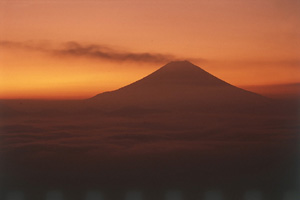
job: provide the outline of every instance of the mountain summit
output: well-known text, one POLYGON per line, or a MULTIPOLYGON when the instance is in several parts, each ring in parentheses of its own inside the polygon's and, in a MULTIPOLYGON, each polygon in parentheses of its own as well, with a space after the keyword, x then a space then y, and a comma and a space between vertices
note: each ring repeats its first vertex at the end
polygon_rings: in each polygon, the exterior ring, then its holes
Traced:
POLYGON ((259 95, 236 87, 214 76, 193 64, 188 61, 175 61, 167 64, 151 74, 133 83, 114 91, 99 94, 89 100, 91 105, 96 105, 102 109, 111 110, 127 107, 139 107, 153 109, 178 109, 183 110, 187 109, 198 110, 220 110, 229 109, 229 110, 256 105, 266 101, 266 98, 259 95))
POLYGON ((148 76, 135 83, 136 84, 141 82, 146 83, 146 82, 150 82, 153 84, 173 84, 177 86, 182 85, 180 84, 187 85, 199 85, 204 86, 213 85, 217 86, 217 85, 221 86, 222 85, 227 85, 229 84, 217 78, 200 68, 193 64, 188 61, 174 61, 167 64, 148 76))

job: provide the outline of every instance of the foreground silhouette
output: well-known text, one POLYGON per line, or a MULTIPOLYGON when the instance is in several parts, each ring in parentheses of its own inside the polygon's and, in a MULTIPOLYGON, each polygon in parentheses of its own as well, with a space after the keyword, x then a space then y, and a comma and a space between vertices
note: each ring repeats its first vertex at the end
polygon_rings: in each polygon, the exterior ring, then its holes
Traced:
POLYGON ((229 109, 231 111, 243 108, 261 107, 266 105, 268 99, 259 95, 244 90, 231 85, 217 78, 198 67, 187 61, 178 61, 169 63, 148 76, 138 81, 115 91, 98 94, 89 101, 90 105, 96 105, 100 108, 105 109, 115 109, 125 107, 138 107, 156 109, 179 110, 187 111, 192 109, 214 111, 222 112, 229 109))

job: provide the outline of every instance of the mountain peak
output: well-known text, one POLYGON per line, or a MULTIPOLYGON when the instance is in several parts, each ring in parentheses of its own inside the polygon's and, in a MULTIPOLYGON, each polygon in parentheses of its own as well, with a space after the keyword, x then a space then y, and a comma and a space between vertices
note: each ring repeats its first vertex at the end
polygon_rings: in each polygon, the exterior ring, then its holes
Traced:
POLYGON ((172 61, 163 66, 161 69, 170 70, 193 70, 198 69, 200 68, 190 62, 186 60, 181 60, 183 61, 172 61))
POLYGON ((174 61, 170 62, 151 74, 137 82, 149 82, 152 84, 157 84, 161 85, 161 86, 165 84, 176 85, 191 85, 195 86, 196 85, 200 86, 215 85, 228 85, 227 83, 221 80, 214 76, 197 66, 186 60, 182 60, 184 61, 174 61))
POLYGON ((193 65, 190 61, 186 60, 176 60, 172 61, 166 64, 167 65, 180 65, 178 64, 183 65, 193 65))
POLYGON ((99 94, 93 98, 93 101, 102 106, 107 107, 107 109, 113 109, 125 107, 136 106, 144 108, 165 109, 165 108, 176 109, 186 109, 193 108, 203 110, 208 109, 217 110, 222 110, 227 109, 228 106, 234 110, 237 104, 246 106, 250 103, 264 101, 262 97, 253 93, 238 88, 216 77, 188 61, 184 60, 185 61, 174 61, 167 64, 145 77, 133 83, 111 92, 99 94))

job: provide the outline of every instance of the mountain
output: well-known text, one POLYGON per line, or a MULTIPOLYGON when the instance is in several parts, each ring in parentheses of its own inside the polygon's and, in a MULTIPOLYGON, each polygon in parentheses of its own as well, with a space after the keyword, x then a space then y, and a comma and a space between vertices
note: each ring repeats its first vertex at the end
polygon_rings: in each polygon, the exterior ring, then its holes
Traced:
POLYGON ((101 93, 88 100, 90 105, 96 105, 104 109, 113 110, 128 107, 133 107, 157 109, 180 109, 215 110, 239 110, 243 108, 262 106, 268 101, 268 99, 260 95, 238 88, 214 76, 193 64, 188 61, 175 61, 167 64, 151 74, 131 84, 114 91, 101 93))

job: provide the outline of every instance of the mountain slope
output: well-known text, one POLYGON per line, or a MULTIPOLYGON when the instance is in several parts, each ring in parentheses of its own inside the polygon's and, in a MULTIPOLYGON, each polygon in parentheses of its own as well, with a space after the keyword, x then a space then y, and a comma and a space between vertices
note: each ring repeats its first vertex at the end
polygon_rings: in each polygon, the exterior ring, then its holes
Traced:
POLYGON ((187 61, 179 61, 175 62, 171 62, 144 78, 124 87, 114 91, 99 94, 89 100, 89 105, 95 105, 104 109, 112 110, 127 107, 136 107, 158 109, 188 109, 215 110, 238 109, 247 107, 260 106, 266 102, 266 98, 254 93, 233 86, 221 80, 198 67, 187 61))

